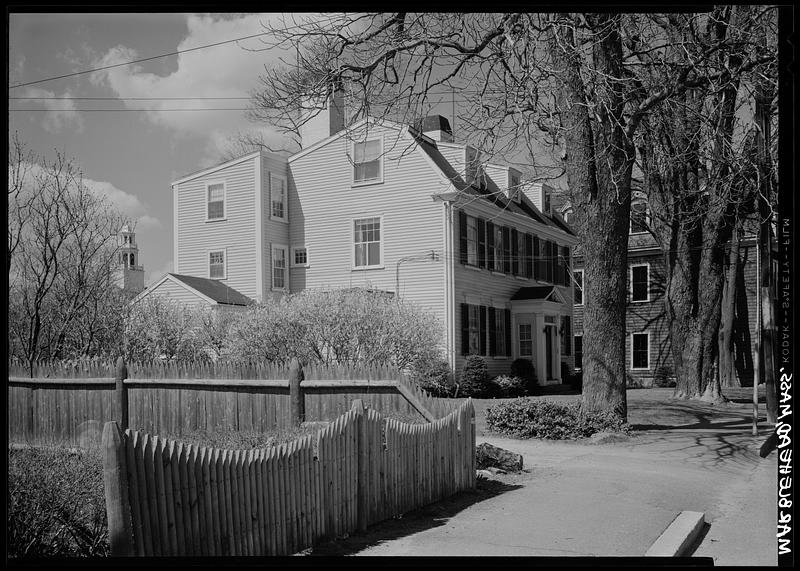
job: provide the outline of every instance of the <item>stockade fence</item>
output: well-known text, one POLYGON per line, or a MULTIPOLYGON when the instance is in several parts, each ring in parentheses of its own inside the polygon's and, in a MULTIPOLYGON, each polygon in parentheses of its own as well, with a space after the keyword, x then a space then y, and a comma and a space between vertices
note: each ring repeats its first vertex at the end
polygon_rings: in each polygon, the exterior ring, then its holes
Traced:
POLYGON ((468 399, 446 416, 426 424, 410 424, 385 417, 356 399, 352 408, 317 433, 274 448, 237 451, 193 446, 128 429, 123 432, 115 421, 106 423, 103 433, 104 471, 111 551, 114 556, 288 555, 314 546, 318 542, 365 530, 367 526, 475 487, 475 435, 473 403, 468 399))
POLYGON ((431 397, 418 388, 399 371, 385 367, 305 367, 296 369, 260 364, 187 365, 171 363, 128 363, 88 362, 66 367, 62 364, 36 364, 33 378, 26 377, 28 372, 24 365, 9 363, 8 410, 9 441, 13 443, 40 444, 58 444, 79 447, 99 446, 104 422, 119 421, 122 429, 132 428, 153 434, 175 437, 193 431, 218 431, 267 432, 296 425, 303 421, 328 421, 346 412, 354 400, 361 399, 369 407, 386 415, 424 422, 444 417, 464 401, 431 397))

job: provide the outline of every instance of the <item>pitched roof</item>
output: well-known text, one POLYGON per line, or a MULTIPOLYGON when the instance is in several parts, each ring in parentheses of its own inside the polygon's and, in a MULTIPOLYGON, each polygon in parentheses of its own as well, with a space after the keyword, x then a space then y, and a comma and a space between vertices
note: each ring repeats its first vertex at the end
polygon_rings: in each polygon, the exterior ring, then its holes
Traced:
POLYGON ((561 303, 559 295, 552 295, 552 299, 549 299, 555 290, 555 286, 530 286, 530 287, 521 287, 511 298, 512 301, 529 300, 543 300, 552 301, 557 303, 561 303))
POLYGON ((547 216, 539 212, 525 201, 510 200, 491 178, 487 176, 481 177, 478 183, 469 184, 464 179, 441 153, 436 144, 413 127, 409 127, 408 131, 417 143, 419 147, 432 161, 451 182, 456 191, 466 192, 480 196, 493 204, 502 210, 526 216, 544 225, 554 227, 573 235, 572 230, 564 225, 553 221, 552 217, 547 216))
POLYGON ((167 275, 169 275, 216 302, 223 305, 234 305, 243 306, 253 304, 254 301, 236 290, 218 280, 193 276, 181 275, 172 273, 167 275))

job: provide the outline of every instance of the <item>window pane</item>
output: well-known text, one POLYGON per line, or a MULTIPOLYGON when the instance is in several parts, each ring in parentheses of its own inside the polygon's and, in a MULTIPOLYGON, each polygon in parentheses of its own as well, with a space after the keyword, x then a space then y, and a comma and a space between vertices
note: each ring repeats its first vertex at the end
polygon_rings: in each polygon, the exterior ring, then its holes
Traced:
POLYGON ((648 298, 648 266, 634 266, 632 269, 632 297, 633 301, 646 301, 648 298))
POLYGON ((583 304, 583 271, 575 271, 574 274, 575 283, 574 290, 574 303, 578 305, 583 304))
POLYGON ((359 266, 380 265, 380 218, 368 218, 354 221, 355 264, 359 266))
POLYGON ((649 368, 648 357, 649 334, 634 334, 632 343, 633 347, 632 356, 633 360, 632 364, 633 368, 637 368, 644 369, 649 368))
POLYGON ((307 250, 304 248, 297 248, 294 252, 294 256, 295 258, 294 263, 297 265, 303 265, 307 263, 307 250))
POLYGON ((208 219, 220 218, 224 217, 224 202, 220 201, 216 202, 208 202, 208 219))
POLYGON ((640 202, 632 204, 630 217, 631 223, 631 233, 640 233, 647 232, 647 204, 643 202, 640 202))
POLYGON ((210 278, 224 278, 224 271, 225 267, 224 262, 224 252, 220 251, 209 253, 209 274, 210 278))
POLYGON ((286 251, 283 248, 273 248, 273 287, 279 289, 285 287, 286 251))
POLYGON ((469 305, 469 353, 475 355, 480 354, 480 325, 479 306, 469 305))
POLYGON ((519 341, 520 345, 519 350, 520 356, 532 356, 532 338, 531 336, 532 328, 531 324, 519 324, 519 341))
POLYGON ((478 240, 477 229, 477 222, 474 217, 468 216, 467 219, 467 263, 473 265, 477 265, 478 261, 477 256, 477 244, 478 240))

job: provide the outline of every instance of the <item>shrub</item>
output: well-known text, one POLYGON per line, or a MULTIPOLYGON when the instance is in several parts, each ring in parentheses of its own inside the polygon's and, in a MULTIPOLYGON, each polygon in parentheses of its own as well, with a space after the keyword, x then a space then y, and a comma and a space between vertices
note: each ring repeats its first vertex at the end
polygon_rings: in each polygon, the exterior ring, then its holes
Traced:
POLYGON ((520 377, 516 376, 501 375, 491 380, 493 387, 492 393, 497 396, 503 398, 525 396, 528 392, 528 384, 526 380, 520 377))
POLYGON ((532 394, 535 390, 535 387, 538 386, 536 372, 534 363, 531 359, 523 358, 517 358, 512 362, 510 370, 510 376, 523 378, 527 386, 527 390, 528 394, 532 394))
POLYGON ((600 412, 582 413, 580 407, 580 403, 574 402, 567 403, 563 402, 539 400, 528 397, 500 403, 487 408, 486 417, 489 430, 517 438, 572 439, 584 438, 601 431, 620 432, 627 432, 630 428, 611 412, 600 412))
POLYGON ((488 368, 483 357, 476 355, 469 355, 466 359, 461 375, 459 385, 459 396, 467 397, 482 398, 487 396, 491 393, 491 388, 488 377, 488 368))
POLYGON ((456 387, 450 367, 449 363, 443 359, 435 359, 431 361, 423 360, 417 361, 410 369, 412 382, 432 396, 441 397, 452 397, 455 393, 456 387))
POLYGON ((107 525, 104 494, 102 458, 98 450, 72 452, 62 448, 37 448, 15 449, 9 448, 8 482, 7 551, 9 557, 63 557, 104 556, 108 555, 107 525))

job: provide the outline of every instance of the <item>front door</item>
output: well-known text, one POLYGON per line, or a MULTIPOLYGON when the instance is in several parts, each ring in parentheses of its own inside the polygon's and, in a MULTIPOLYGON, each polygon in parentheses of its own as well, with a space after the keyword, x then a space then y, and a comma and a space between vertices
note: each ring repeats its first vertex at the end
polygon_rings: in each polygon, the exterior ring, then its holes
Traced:
POLYGON ((553 353, 554 347, 555 326, 548 324, 545 327, 545 351, 546 367, 547 379, 551 380, 555 378, 553 353))

